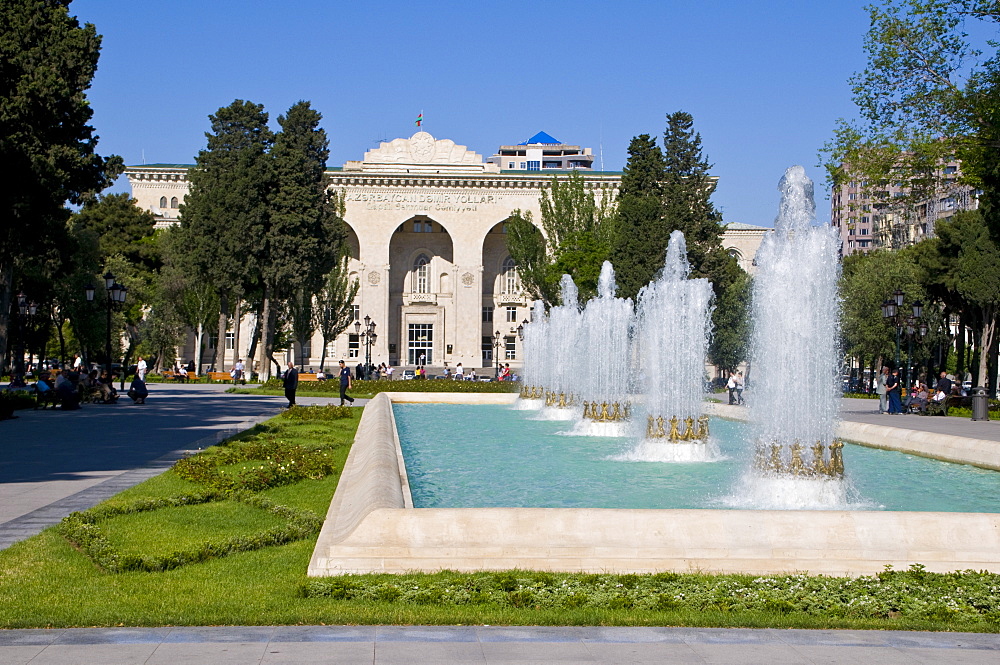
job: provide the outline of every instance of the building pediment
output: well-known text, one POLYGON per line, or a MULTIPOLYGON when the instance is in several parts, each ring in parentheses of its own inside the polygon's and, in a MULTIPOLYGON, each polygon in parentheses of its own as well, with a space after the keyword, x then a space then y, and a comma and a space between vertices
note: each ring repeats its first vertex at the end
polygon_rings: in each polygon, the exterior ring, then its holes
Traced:
POLYGON ((408 138, 397 138, 390 142, 382 142, 379 148, 367 151, 362 161, 349 161, 344 166, 343 171, 358 171, 368 173, 461 173, 465 174, 486 173, 499 173, 499 167, 495 164, 484 162, 481 155, 449 139, 436 139, 429 133, 420 131, 408 138))

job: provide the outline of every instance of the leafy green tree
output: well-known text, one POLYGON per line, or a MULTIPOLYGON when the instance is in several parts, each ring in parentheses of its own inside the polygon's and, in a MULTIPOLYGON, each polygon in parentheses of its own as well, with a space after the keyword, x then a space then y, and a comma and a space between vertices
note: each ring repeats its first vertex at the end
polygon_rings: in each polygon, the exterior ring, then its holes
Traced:
POLYGON ((0 4, 0 117, 3 121, 0 143, 5 169, 5 182, 0 194, 0 213, 5 221, 0 226, 0 358, 6 358, 11 297, 24 265, 37 263, 41 257, 56 255, 66 240, 67 201, 79 204, 90 194, 101 190, 110 184, 123 168, 119 156, 104 158, 96 153, 97 138, 89 124, 93 114, 85 95, 96 71, 101 39, 92 24, 81 25, 68 11, 69 0, 10 0, 0 4))
POLYGON ((641 288, 648 284, 663 267, 669 236, 664 220, 664 196, 663 185, 665 164, 662 151, 648 134, 642 134, 632 139, 628 150, 629 158, 624 170, 618 194, 618 216, 613 255, 619 296, 635 300, 641 288))
POLYGON ((321 351, 320 366, 325 372, 325 361, 328 344, 347 329, 354 319, 352 306, 360 286, 358 279, 350 280, 348 266, 349 257, 345 254, 326 277, 323 287, 316 295, 313 311, 315 328, 321 332, 323 347, 321 351))
POLYGON ((950 220, 939 222, 935 228, 939 238, 938 251, 954 268, 954 289, 966 304, 965 317, 978 334, 979 367, 973 367, 973 381, 982 384, 995 377, 998 314, 1000 316, 1000 249, 993 240, 979 211, 968 211, 955 214, 950 220))
POLYGON ((895 328, 884 321, 881 306, 884 300, 897 289, 904 291, 906 303, 927 300, 921 281, 919 268, 911 252, 876 251, 866 254, 852 254, 844 259, 840 287, 842 307, 842 332, 846 352, 850 355, 857 357, 877 370, 879 365, 892 365, 888 360, 895 357, 895 328))
POLYGON ((838 120, 832 140, 822 149, 830 182, 837 185, 847 179, 859 179, 871 196, 890 196, 887 184, 902 184, 909 188, 912 201, 923 200, 940 188, 947 188, 951 177, 941 171, 941 163, 962 158, 964 172, 982 191, 980 202, 987 223, 996 237, 1000 232, 1000 220, 996 212, 1000 190, 996 165, 1000 134, 997 44, 987 43, 992 52, 984 55, 965 31, 970 22, 995 23, 1000 17, 1000 5, 994 0, 883 0, 868 7, 871 25, 864 41, 869 60, 865 69, 850 80, 860 117, 856 120, 838 120))
POLYGON ((219 306, 217 354, 226 336, 230 300, 233 294, 246 292, 259 278, 267 249, 265 240, 270 223, 270 200, 274 187, 274 169, 269 151, 274 139, 263 106, 248 101, 237 100, 210 116, 211 132, 207 133, 207 148, 198 153, 195 167, 189 171, 190 191, 180 209, 183 246, 198 277, 212 285, 218 295, 219 306))
POLYGON ((584 302, 595 295, 601 264, 609 258, 615 229, 616 206, 611 197, 588 187, 581 173, 574 171, 564 179, 554 176, 548 189, 542 189, 540 205, 541 234, 536 228, 530 212, 515 211, 508 220, 507 246, 512 258, 518 265, 520 278, 526 290, 532 297, 544 300, 548 304, 558 304, 558 284, 562 274, 570 274, 579 287, 580 301, 584 302))
POLYGON ((716 301, 713 317, 714 329, 709 349, 709 354, 714 364, 723 370, 735 370, 740 363, 747 358, 750 333, 749 311, 751 302, 752 280, 745 271, 740 270, 728 287, 723 291, 716 301))
POLYGON ((550 264, 545 236, 533 223, 531 211, 522 211, 516 208, 507 219, 506 245, 512 259, 516 263, 522 287, 532 300, 539 299, 551 304, 558 301, 558 289, 548 281, 548 268, 550 264))

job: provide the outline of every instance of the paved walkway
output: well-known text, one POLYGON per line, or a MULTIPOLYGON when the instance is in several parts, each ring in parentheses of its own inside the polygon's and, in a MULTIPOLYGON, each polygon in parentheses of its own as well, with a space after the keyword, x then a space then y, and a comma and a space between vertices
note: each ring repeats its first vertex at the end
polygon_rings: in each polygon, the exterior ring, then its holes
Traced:
POLYGON ((423 627, 391 626, 298 626, 268 627, 29 630, 0 631, 0 663, 40 665, 82 663, 154 665, 211 664, 358 664, 362 663, 420 665, 457 664, 550 665, 554 662, 626 664, 705 663, 765 664, 794 663, 877 663, 881 665, 943 663, 994 664, 1000 661, 1000 635, 887 631, 836 631, 675 628, 427 626, 423 627))
MULTIPOLYGON (((20 410, 17 419, 0 422, 0 549, 37 533, 76 510, 84 510, 145 479, 161 473, 183 455, 215 444, 280 412, 287 403, 283 397, 225 394, 228 384, 149 384, 150 396, 145 405, 135 405, 125 396, 116 404, 87 404, 77 411, 45 410, 20 410)), ((329 398, 298 397, 299 404, 329 403, 329 398)))
MULTIPOLYGON (((1000 663, 1000 635, 867 631, 752 630, 735 629, 558 627, 384 627, 291 626, 257 627, 132 628, 0 631, 0 664, 127 663, 181 665, 186 663, 239 664, 302 663, 455 663, 549 664, 554 661, 580 663, 954 663, 1000 663)), ((211 445, 278 413, 286 402, 280 397, 228 395, 224 385, 152 385, 148 404, 87 405, 77 412, 19 411, 19 419, 0 422, 0 548, 39 532, 74 510, 85 509, 138 482, 161 472, 184 453, 211 445)), ((849 399, 842 402, 842 415, 849 420, 1000 441, 1000 422, 973 422, 968 419, 878 415, 876 401, 849 399)), ((299 396, 299 404, 328 403, 330 399, 299 396)))
POLYGON ((891 415, 878 413, 879 400, 850 398, 842 400, 841 415, 846 420, 893 427, 987 440, 1000 441, 1000 421, 973 421, 967 417, 922 416, 915 414, 905 414, 891 415))

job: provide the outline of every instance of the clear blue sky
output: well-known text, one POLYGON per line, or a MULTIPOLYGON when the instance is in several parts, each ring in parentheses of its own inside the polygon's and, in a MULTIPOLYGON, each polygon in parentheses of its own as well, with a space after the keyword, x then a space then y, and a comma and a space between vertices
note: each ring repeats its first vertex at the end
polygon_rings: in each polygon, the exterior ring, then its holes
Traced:
POLYGON ((334 167, 360 157, 380 140, 412 135, 417 114, 424 111, 426 132, 458 142, 488 157, 499 145, 520 142, 542 129, 560 140, 602 151, 605 170, 621 170, 631 137, 643 133, 662 136, 665 114, 682 109, 692 114, 719 184, 714 200, 727 221, 772 226, 778 203, 777 183, 786 167, 801 163, 817 184, 818 219, 830 220, 816 151, 830 136, 836 118, 854 114, 847 78, 865 65, 861 44, 868 23, 862 0, 767 1, 707 0, 593 1, 415 2, 208 0, 74 0, 69 9, 82 21, 93 22, 104 39, 99 69, 89 94, 102 154, 119 153, 127 163, 191 163, 205 142, 209 114, 239 98, 264 104, 273 121, 299 99, 309 100, 323 115, 334 167))

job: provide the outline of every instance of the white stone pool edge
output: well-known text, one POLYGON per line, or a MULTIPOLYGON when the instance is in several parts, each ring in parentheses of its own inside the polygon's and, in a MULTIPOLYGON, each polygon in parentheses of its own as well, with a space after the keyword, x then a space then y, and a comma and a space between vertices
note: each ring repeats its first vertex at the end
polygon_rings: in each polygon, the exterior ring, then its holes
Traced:
MULTIPOLYGON (((900 569, 917 562, 936 572, 970 569, 1000 572, 1000 513, 968 513, 863 511, 783 511, 533 508, 413 508, 392 412, 392 402, 484 404, 511 404, 518 398, 513 394, 381 393, 368 404, 309 564, 308 576, 326 576, 352 573, 504 570, 515 569, 575 572, 632 572, 683 571, 767 573, 802 572, 842 575, 874 574, 888 564, 900 569)), ((932 457, 936 439, 942 439, 942 460, 959 461, 954 455, 986 454, 977 466, 991 465, 991 449, 950 440, 962 438, 930 435, 918 441, 903 439, 883 426, 843 423, 840 435, 853 441, 932 457), (896 446, 920 445, 920 452, 896 446)), ((710 412, 721 417, 739 417, 726 405, 711 405, 710 412)))

